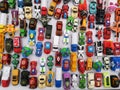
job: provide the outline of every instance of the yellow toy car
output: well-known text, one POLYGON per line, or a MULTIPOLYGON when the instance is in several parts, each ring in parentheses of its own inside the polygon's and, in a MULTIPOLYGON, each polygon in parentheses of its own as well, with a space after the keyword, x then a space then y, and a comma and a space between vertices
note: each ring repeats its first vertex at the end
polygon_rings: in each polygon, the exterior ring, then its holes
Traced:
POLYGON ((28 6, 25 6, 24 9, 25 14, 25 18, 29 20, 30 19, 32 18, 32 7, 28 6))
POLYGON ((0 52, 0 71, 2 68, 2 54, 0 52))
POLYGON ((39 88, 43 88, 46 87, 46 75, 44 74, 40 74, 38 77, 38 86, 39 88))
POLYGON ((80 30, 86 30, 87 20, 85 17, 84 19, 82 19, 80 23, 81 23, 80 28, 80 30))
POLYGON ((91 70, 92 68, 92 58, 88 57, 87 59, 86 66, 86 70, 91 70))
POLYGON ((48 71, 47 74, 47 80, 46 84, 48 87, 52 87, 54 83, 54 72, 52 71, 48 71))
POLYGON ((49 16, 53 16, 55 8, 56 8, 57 3, 53 1, 50 3, 50 6, 48 10, 48 14, 49 16))
POLYGON ((73 6, 72 8, 72 12, 71 15, 73 18, 77 18, 78 16, 78 7, 77 6, 73 6))
POLYGON ((77 53, 73 52, 71 52, 70 57, 70 68, 72 72, 75 72, 77 69, 77 53))
POLYGON ((1 34, 0 32, 0 52, 1 54, 4 50, 4 34, 1 34))
POLYGON ((12 72, 12 85, 18 85, 19 81, 19 73, 20 73, 19 69, 13 69, 12 72))

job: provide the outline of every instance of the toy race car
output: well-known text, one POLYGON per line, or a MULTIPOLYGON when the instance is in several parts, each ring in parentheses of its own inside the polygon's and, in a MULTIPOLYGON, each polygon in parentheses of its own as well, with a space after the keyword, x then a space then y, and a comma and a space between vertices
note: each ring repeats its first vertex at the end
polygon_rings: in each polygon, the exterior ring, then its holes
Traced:
POLYGON ((28 42, 30 46, 34 46, 36 42, 36 31, 34 30, 29 30, 29 38, 28 42))
POLYGON ((88 57, 92 57, 94 53, 94 45, 88 45, 90 44, 86 45, 86 54, 88 57))
POLYGON ((42 51, 43 45, 41 42, 37 42, 36 46, 36 50, 35 55, 39 57, 42 55, 42 51))
POLYGON ((45 54, 49 54, 51 51, 52 47, 52 43, 50 42, 45 42, 44 45, 44 52, 45 54))

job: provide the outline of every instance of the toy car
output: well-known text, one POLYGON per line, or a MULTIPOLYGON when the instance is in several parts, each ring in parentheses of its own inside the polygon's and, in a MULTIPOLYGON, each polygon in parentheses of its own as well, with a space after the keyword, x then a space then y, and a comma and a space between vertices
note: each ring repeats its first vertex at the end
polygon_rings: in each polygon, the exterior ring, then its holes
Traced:
POLYGON ((92 68, 92 58, 88 57, 86 63, 86 70, 91 70, 92 68))
POLYGON ((55 51, 55 66, 61 67, 62 63, 62 57, 61 53, 57 51, 56 53, 55 51))
POLYGON ((46 59, 43 57, 41 57, 40 60, 40 73, 45 73, 46 69, 45 67, 46 63, 46 59))
POLYGON ((41 42, 37 42, 36 47, 36 54, 35 52, 36 56, 40 57, 42 55, 42 51, 43 45, 41 42))
POLYGON ((79 23, 78 19, 74 19, 74 22, 72 30, 73 32, 77 32, 78 31, 78 27, 79 23))
POLYGON ((19 81, 19 76, 20 72, 19 69, 13 69, 12 72, 12 85, 18 85, 19 81))
POLYGON ((69 6, 66 4, 65 3, 62 7, 62 18, 66 19, 67 17, 68 19, 68 14, 69 6))
POLYGON ((72 72, 76 72, 77 68, 77 53, 75 52, 71 52, 70 57, 70 68, 72 72))
POLYGON ((25 19, 21 20, 23 19, 20 19, 20 36, 22 37, 26 37, 27 35, 27 24, 25 19))
POLYGON ((38 77, 38 86, 39 88, 43 88, 46 87, 46 75, 44 74, 40 74, 38 77))
POLYGON ((49 87, 52 87, 54 83, 54 72, 53 71, 49 71, 48 70, 47 74, 46 78, 47 76, 47 81, 46 85, 49 87))
POLYGON ((80 89, 84 89, 86 86, 86 75, 84 74, 80 74, 79 79, 79 87, 80 89))
POLYGON ((103 38, 106 39, 110 39, 111 37, 111 29, 109 28, 104 28, 103 33, 103 38))
POLYGON ((21 86, 27 86, 29 83, 29 75, 30 75, 29 71, 22 71, 21 74, 21 81, 20 82, 21 86))
POLYGON ((60 88, 61 87, 62 79, 62 71, 61 67, 56 67, 55 74, 55 87, 60 88))
POLYGON ((20 64, 20 68, 23 69, 27 69, 28 67, 28 62, 29 64, 28 59, 29 58, 22 58, 20 64))
POLYGON ((58 36, 62 36, 62 29, 63 25, 62 21, 57 21, 56 26, 56 35, 58 36))
POLYGON ((5 65, 10 65, 11 61, 11 55, 9 54, 2 54, 2 64, 5 65))
POLYGON ((118 8, 116 8, 115 11, 115 20, 117 23, 120 19, 120 15, 119 17, 120 13, 120 9, 118 8))
POLYGON ((78 87, 78 75, 76 74, 72 74, 71 77, 71 84, 73 88, 77 89, 78 87))
POLYGON ((78 60, 78 71, 83 74, 85 71, 85 61, 83 60, 78 60))
POLYGON ((30 77, 29 80, 29 88, 32 89, 38 88, 37 87, 37 77, 30 77))
POLYGON ((101 87, 102 83, 102 73, 95 73, 95 87, 101 87))
POLYGON ((88 24, 88 28, 93 29, 95 26, 95 16, 93 15, 89 15, 88 18, 88 22, 89 20, 88 24))
POLYGON ((93 62, 93 69, 97 70, 95 71, 97 72, 101 72, 101 70, 103 66, 102 62, 99 60, 97 60, 93 62))
POLYGON ((10 83, 10 80, 11 68, 10 66, 4 66, 3 69, 2 78, 1 79, 2 87, 8 87, 10 83))
POLYGON ((90 14, 96 14, 97 10, 97 3, 95 1, 91 1, 89 5, 89 10, 90 14))
POLYGON ((8 53, 12 51, 13 51, 13 39, 9 38, 6 38, 5 43, 5 48, 8 53))
POLYGON ((103 49, 102 42, 100 41, 98 41, 94 43, 95 48, 95 52, 96 56, 102 56, 103 54, 103 49))
POLYGON ((87 41, 86 39, 87 44, 92 44, 93 42, 92 35, 93 35, 92 31, 87 31, 86 33, 87 41))
POLYGON ((60 49, 60 53, 61 53, 63 58, 66 58, 70 56, 70 49, 68 47, 64 47, 60 49))
POLYGON ((110 26, 110 22, 111 14, 110 13, 106 13, 104 19, 105 17, 104 26, 109 27, 110 26))
POLYGON ((39 18, 39 21, 42 23, 43 27, 47 27, 48 26, 48 22, 52 19, 50 18, 49 18, 46 16, 39 18))
POLYGON ((74 18, 71 16, 69 16, 67 20, 66 26, 66 30, 70 30, 71 31, 73 27, 74 22, 74 18))
POLYGON ((103 83, 105 88, 110 88, 111 84, 110 81, 111 83, 110 78, 109 72, 103 72, 103 83))
POLYGON ((63 44, 68 45, 69 43, 69 35, 66 31, 66 33, 64 33, 63 44))
POLYGON ((0 70, 1 70, 3 65, 2 62, 2 54, 0 52, 0 70))
POLYGON ((97 31, 95 36, 98 38, 99 41, 101 39, 103 35, 102 34, 103 29, 98 27, 96 27, 96 29, 97 31))
POLYGON ((114 55, 120 55, 120 43, 118 42, 114 42, 114 55))
POLYGON ((72 9, 71 15, 73 18, 77 18, 78 16, 78 7, 77 6, 73 6, 72 9))
POLYGON ((34 30, 29 30, 29 38, 28 42, 30 46, 34 46, 36 42, 36 31, 34 30))
POLYGON ((30 64, 31 68, 30 66, 30 75, 37 75, 37 68, 36 70, 37 65, 37 61, 31 61, 30 64))
POLYGON ((17 0, 18 6, 19 8, 23 8, 24 4, 24 1, 22 0, 17 0))
POLYGON ((78 46, 78 57, 79 59, 83 59, 84 57, 84 52, 85 54, 84 47, 85 46, 78 46))
POLYGON ((87 22, 86 18, 83 18, 80 22, 80 26, 81 24, 80 29, 81 31, 85 31, 87 26, 87 22))
POLYGON ((34 18, 38 19, 41 15, 40 13, 41 7, 40 2, 36 3, 34 3, 34 18))
POLYGON ((53 1, 50 3, 50 6, 48 10, 48 14, 49 16, 53 16, 55 8, 56 8, 57 3, 53 1))
POLYGON ((50 54, 47 58, 47 65, 49 70, 51 71, 53 67, 54 63, 53 64, 54 57, 51 55, 50 54))
POLYGON ((69 71, 70 67, 70 60, 66 59, 65 58, 62 62, 62 70, 65 71, 69 71))
POLYGON ((78 44, 81 45, 85 45, 85 32, 80 32, 79 35, 79 39, 78 44))
POLYGON ((51 39, 52 29, 52 25, 47 25, 46 28, 45 38, 47 39, 51 39))
POLYGON ((81 0, 72 0, 74 5, 78 5, 80 1, 81 0))
POLYGON ((119 80, 118 76, 114 75, 110 75, 111 87, 115 88, 119 87, 119 80))
POLYGON ((13 44, 14 52, 19 53, 21 53, 22 50, 21 39, 19 36, 17 36, 13 38, 13 44))
POLYGON ((42 8, 41 6, 41 17, 47 16, 47 9, 44 5, 42 8))
POLYGON ((94 45, 88 45, 90 44, 86 45, 86 54, 88 57, 92 57, 94 53, 94 45))
POLYGON ((52 46, 51 42, 45 42, 44 45, 44 53, 46 54, 50 54, 52 46))
POLYGON ((119 63, 120 57, 110 57, 109 61, 110 59, 109 63, 111 62, 111 65, 109 64, 111 69, 113 71, 119 71, 120 69, 120 61, 119 63))
POLYGON ((63 86, 64 90, 70 90, 71 86, 71 78, 70 73, 63 73, 63 86))
POLYGON ((29 29, 31 30, 35 30, 36 28, 37 23, 37 19, 33 18, 31 18, 29 24, 29 29))
POLYGON ((95 85, 94 74, 93 72, 90 72, 86 75, 88 75, 88 88, 90 89, 94 88, 95 85))
POLYGON ((53 46, 53 50, 54 52, 59 51, 60 39, 60 37, 58 36, 54 36, 53 46))
POLYGON ((32 7, 30 6, 24 6, 24 11, 26 20, 27 19, 31 19, 32 17, 32 7))
POLYGON ((15 0, 8 0, 9 7, 11 8, 15 8, 16 3, 15 0))
POLYGON ((7 2, 3 1, 1 1, 0 4, 0 11, 3 13, 8 13, 8 10, 9 6, 7 2))
POLYGON ((12 25, 13 23, 16 27, 19 23, 18 18, 18 10, 13 10, 11 11, 12 15, 12 25))
POLYGON ((2 53, 4 50, 4 34, 0 34, 0 38, 1 36, 0 41, 0 52, 2 53))
POLYGON ((62 9, 60 8, 56 8, 55 13, 54 15, 55 19, 60 19, 62 13, 62 9))
POLYGON ((45 28, 39 28, 38 31, 38 39, 39 41, 43 41, 44 40, 44 36, 45 28))
POLYGON ((110 67, 110 58, 108 57, 103 57, 103 63, 104 67, 102 67, 106 70, 108 70, 110 67))

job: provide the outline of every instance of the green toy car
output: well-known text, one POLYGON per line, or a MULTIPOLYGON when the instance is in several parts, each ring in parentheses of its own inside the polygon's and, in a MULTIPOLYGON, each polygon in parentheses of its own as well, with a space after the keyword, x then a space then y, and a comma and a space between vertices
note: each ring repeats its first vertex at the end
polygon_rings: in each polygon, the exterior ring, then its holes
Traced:
POLYGON ((16 54, 13 54, 12 58, 13 58, 12 62, 14 69, 16 69, 19 63, 19 60, 16 59, 19 59, 20 56, 19 55, 15 53, 16 54))
POLYGON ((111 86, 110 76, 109 72, 103 72, 103 79, 104 87, 106 88, 110 88, 111 86))
POLYGON ((86 75, 85 74, 81 74, 79 77, 79 88, 82 89, 86 88, 86 75))
POLYGON ((79 39, 78 44, 81 45, 85 45, 85 32, 80 32, 79 35, 79 39))
POLYGON ((66 30, 70 30, 71 31, 73 27, 74 23, 74 18, 71 16, 69 16, 67 20, 66 26, 66 30))
POLYGON ((16 2, 16 0, 8 0, 9 7, 11 8, 15 8, 16 2))

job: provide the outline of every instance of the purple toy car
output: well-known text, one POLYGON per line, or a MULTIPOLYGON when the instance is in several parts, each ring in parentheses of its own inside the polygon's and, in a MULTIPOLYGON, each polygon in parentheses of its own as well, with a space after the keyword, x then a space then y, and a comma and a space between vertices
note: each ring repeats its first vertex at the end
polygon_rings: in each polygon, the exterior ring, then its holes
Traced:
POLYGON ((70 73, 63 73, 63 84, 64 90, 70 90, 71 83, 70 80, 70 76, 71 78, 70 73))
POLYGON ((16 27, 17 26, 19 22, 18 19, 18 10, 13 10, 11 11, 12 15, 12 25, 13 23, 16 27))

